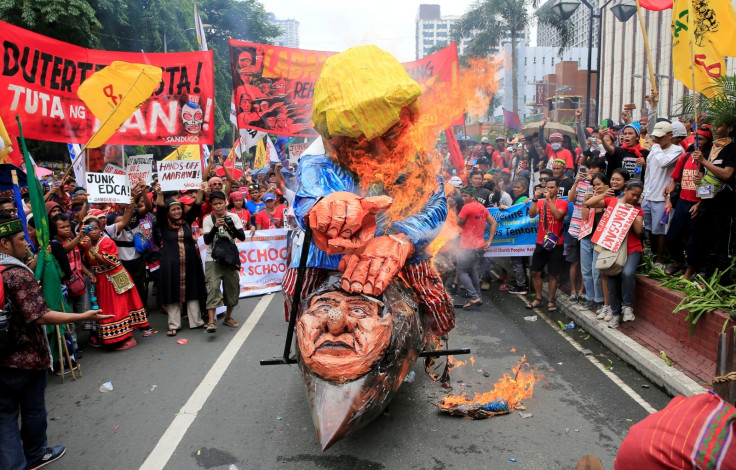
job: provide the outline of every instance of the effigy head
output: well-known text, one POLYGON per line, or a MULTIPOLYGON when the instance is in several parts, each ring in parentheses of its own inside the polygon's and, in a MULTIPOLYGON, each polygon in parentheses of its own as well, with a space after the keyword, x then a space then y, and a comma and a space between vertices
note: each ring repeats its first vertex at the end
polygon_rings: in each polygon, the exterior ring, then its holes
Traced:
POLYGON ((330 139, 334 137, 363 138, 370 140, 384 135, 399 122, 402 109, 410 109, 417 115, 418 107, 418 98, 422 92, 420 87, 408 74, 401 64, 390 54, 374 46, 358 46, 331 57, 325 62, 315 86, 313 102, 312 124, 324 139, 330 139))

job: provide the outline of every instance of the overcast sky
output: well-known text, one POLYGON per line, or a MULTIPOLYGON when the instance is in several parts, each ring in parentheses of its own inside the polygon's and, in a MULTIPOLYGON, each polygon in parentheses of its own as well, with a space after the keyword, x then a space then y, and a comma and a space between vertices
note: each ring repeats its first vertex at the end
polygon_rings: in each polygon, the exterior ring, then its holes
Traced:
POLYGON ((300 48, 338 52, 357 45, 374 44, 396 56, 402 62, 415 60, 415 22, 420 3, 440 4, 442 16, 449 15, 462 15, 475 2, 471 0, 440 0, 423 2, 410 0, 261 0, 266 10, 274 13, 278 19, 294 19, 299 21, 300 48))

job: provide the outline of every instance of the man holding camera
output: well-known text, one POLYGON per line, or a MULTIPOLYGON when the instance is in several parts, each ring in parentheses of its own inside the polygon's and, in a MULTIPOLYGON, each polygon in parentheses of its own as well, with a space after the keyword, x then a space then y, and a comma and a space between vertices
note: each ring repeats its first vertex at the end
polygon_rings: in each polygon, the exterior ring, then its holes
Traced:
POLYGON ((223 324, 235 328, 240 325, 231 317, 232 311, 239 301, 239 271, 231 265, 225 264, 220 260, 216 261, 212 256, 216 243, 230 243, 234 245, 236 238, 243 241, 245 237, 242 220, 236 215, 227 211, 227 198, 224 192, 217 190, 210 193, 210 203, 213 213, 203 219, 203 234, 204 242, 208 245, 205 266, 205 272, 207 296, 206 306, 209 318, 206 330, 210 334, 216 332, 215 320, 215 309, 224 304, 227 308, 223 324), (222 291, 219 289, 222 283, 222 291))

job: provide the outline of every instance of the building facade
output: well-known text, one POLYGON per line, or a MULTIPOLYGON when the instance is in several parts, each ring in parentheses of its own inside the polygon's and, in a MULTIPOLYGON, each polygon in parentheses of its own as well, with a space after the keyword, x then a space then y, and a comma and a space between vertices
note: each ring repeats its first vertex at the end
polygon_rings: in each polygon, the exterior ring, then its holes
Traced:
POLYGON ((289 19, 284 20, 280 19, 276 19, 275 14, 268 12, 268 21, 279 28, 281 30, 282 34, 274 39, 274 45, 285 47, 295 48, 299 48, 299 23, 297 20, 289 19))
MULTIPOLYGON (((570 18, 573 34, 571 42, 568 46, 573 48, 582 47, 588 47, 588 32, 590 28, 590 22, 591 10, 581 3, 570 18)), ((561 47, 561 43, 560 38, 555 29, 547 24, 538 24, 537 33, 537 46, 546 47, 561 47)), ((600 22, 594 19, 593 30, 593 47, 598 49, 598 31, 600 27, 600 22)), ((596 10, 600 2, 597 0, 589 0, 589 2, 596 10)), ((542 7, 551 6, 555 0, 548 0, 542 7)))
MULTIPOLYGON (((428 4, 420 4, 416 19, 415 47, 416 59, 425 57, 434 46, 438 46, 443 47, 449 45, 452 41, 450 32, 452 24, 461 17, 458 15, 451 15, 441 16, 440 5, 428 4)), ((471 38, 467 38, 457 43, 458 52, 459 56, 463 54, 471 38)))

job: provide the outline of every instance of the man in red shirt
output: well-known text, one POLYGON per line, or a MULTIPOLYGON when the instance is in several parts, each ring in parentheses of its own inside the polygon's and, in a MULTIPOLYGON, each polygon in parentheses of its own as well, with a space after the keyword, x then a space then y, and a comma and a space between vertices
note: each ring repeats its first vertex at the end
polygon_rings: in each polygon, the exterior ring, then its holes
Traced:
POLYGON ((467 290, 470 300, 464 304, 463 309, 482 304, 478 267, 480 259, 491 244, 497 228, 497 224, 486 208, 475 199, 475 187, 469 186, 462 189, 462 196, 464 204, 458 216, 458 223, 462 229, 460 240, 460 250, 458 255, 457 268, 458 277, 467 290), (486 223, 490 223, 490 235, 487 242, 484 238, 486 223))
POLYGON ((568 209, 568 201, 558 199, 559 183, 556 179, 549 179, 546 183, 546 199, 541 199, 544 193, 543 188, 539 187, 535 189, 534 197, 529 208, 529 216, 533 218, 539 215, 539 223, 535 250, 533 254, 531 267, 533 284, 535 292, 535 301, 526 305, 528 309, 542 307, 542 272, 546 264, 549 277, 549 293, 547 307, 548 311, 557 311, 554 301, 560 271, 564 263, 563 251, 564 247, 563 221, 568 209), (553 234, 557 237, 557 241, 552 248, 543 246, 550 243, 544 240, 547 233, 553 234))

